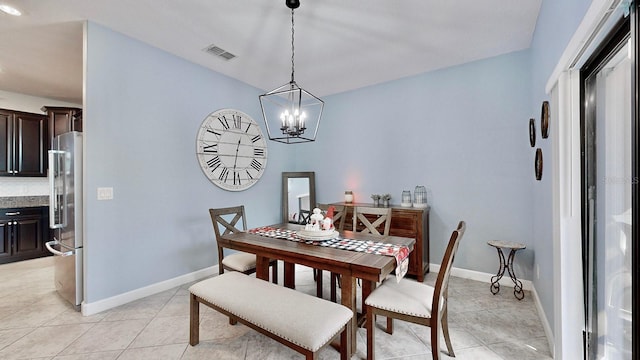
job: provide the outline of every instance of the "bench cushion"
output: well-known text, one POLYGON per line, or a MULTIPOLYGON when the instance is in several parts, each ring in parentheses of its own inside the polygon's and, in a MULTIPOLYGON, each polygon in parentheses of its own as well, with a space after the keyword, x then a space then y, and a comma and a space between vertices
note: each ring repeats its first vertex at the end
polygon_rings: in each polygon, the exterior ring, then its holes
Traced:
POLYGON ((352 317, 352 311, 345 306, 327 301, 322 299, 236 272, 228 272, 221 275, 193 284, 189 289, 192 294, 218 307, 267 331, 313 352, 317 351, 339 333, 352 317))

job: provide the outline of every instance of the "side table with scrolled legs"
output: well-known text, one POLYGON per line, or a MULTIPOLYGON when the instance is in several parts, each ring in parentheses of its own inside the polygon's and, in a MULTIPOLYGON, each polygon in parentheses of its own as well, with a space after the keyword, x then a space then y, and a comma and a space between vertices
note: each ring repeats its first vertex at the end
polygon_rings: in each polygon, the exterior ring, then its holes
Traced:
POLYGON ((500 289, 499 281, 503 276, 506 269, 511 279, 514 283, 514 295, 518 300, 522 300, 524 297, 524 292, 522 286, 522 282, 516 278, 513 268, 513 262, 516 251, 527 248, 524 244, 507 241, 494 240, 486 242, 491 246, 496 248, 498 253, 500 264, 499 269, 497 274, 491 278, 491 283, 490 288, 493 295, 497 294, 500 289), (510 252, 506 261, 504 256, 503 249, 510 249, 510 252))

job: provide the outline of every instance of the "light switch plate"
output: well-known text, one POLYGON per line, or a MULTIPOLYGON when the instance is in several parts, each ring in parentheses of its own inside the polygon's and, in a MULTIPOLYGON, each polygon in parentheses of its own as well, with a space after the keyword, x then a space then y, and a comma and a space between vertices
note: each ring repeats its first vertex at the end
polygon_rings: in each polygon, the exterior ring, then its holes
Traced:
POLYGON ((111 187, 99 187, 101 188, 97 188, 97 200, 112 200, 113 198, 113 188, 111 187))

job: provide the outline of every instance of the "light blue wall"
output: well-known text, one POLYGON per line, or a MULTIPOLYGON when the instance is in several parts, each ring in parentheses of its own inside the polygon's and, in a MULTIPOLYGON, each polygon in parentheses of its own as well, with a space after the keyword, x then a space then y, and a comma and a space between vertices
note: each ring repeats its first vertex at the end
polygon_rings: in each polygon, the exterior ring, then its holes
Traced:
MULTIPOLYGON (((550 156, 545 157, 545 174, 541 183, 533 180, 533 150, 528 143, 528 118, 538 118, 546 81, 590 3, 589 1, 544 1, 531 49, 323 98, 327 103, 317 142, 311 144, 285 145, 269 142, 269 164, 261 182, 240 194, 219 190, 202 175, 194 153, 197 128, 206 115, 219 108, 235 107, 253 116, 260 124, 259 90, 89 22, 85 107, 86 191, 86 215, 87 301, 93 302, 216 264, 215 245, 207 208, 246 204, 250 227, 279 221, 281 171, 315 171, 318 202, 341 201, 345 189, 353 189, 357 201, 369 202, 371 193, 390 193, 397 204, 402 190, 425 184, 431 205, 431 261, 439 264, 448 236, 459 219, 467 220, 468 228, 454 266, 493 274, 497 268, 497 255, 485 243, 492 238, 514 240, 527 244, 527 249, 518 254, 515 271, 523 278, 533 280, 549 322, 553 325, 553 266, 552 262, 550 156), (114 201, 96 201, 97 187, 114 186, 114 201), (540 266, 540 280, 534 278, 535 263, 540 266)), ((550 141, 537 139, 545 154, 550 154, 550 141)))
MULTIPOLYGON (((550 96, 544 92, 546 84, 559 59, 585 14, 591 2, 586 0, 550 1, 544 0, 542 4, 531 47, 532 77, 532 93, 530 107, 530 116, 536 118, 536 123, 539 129, 540 123, 541 105, 543 100, 550 100, 550 96)), ((552 178, 551 139, 557 135, 550 132, 548 140, 539 137, 536 146, 542 148, 544 159, 544 169, 542 181, 532 181, 533 201, 533 231, 535 258, 535 263, 539 268, 540 278, 533 277, 533 281, 549 323, 554 325, 554 289, 553 240, 552 227, 553 223, 552 192, 552 178)), ((532 150, 530 155, 533 160, 534 153, 532 150)))
MULTIPOLYGON (((425 184, 430 191, 431 215, 431 260, 439 264, 449 234, 460 219, 467 220, 469 228, 455 266, 490 273, 496 271, 497 257, 485 241, 496 238, 518 240, 531 246, 531 164, 528 145, 527 124, 530 95, 530 66, 528 50, 328 97, 318 142, 311 144, 289 145, 269 143, 269 164, 261 182, 245 192, 233 193, 217 189, 202 174, 194 154, 196 132, 203 118, 212 111, 224 107, 236 107, 259 119, 258 89, 207 70, 98 25, 89 22, 85 115, 86 181, 86 214, 87 302, 96 301, 213 265, 216 261, 208 207, 246 204, 250 227, 279 221, 281 171, 316 171, 319 202, 341 201, 344 189, 353 189, 357 201, 368 201, 371 193, 391 193, 396 204, 402 190, 425 184), (96 188, 114 186, 114 201, 96 201, 96 188)), ((533 252, 526 249, 517 260, 517 272, 530 280, 533 252)))
POLYGON ((86 302, 93 302, 211 266, 217 263, 214 238, 208 208, 245 204, 249 227, 279 222, 281 171, 287 171, 286 145, 269 143, 269 160, 262 181, 244 192, 228 192, 215 187, 202 173, 195 155, 195 137, 202 120, 213 110, 229 107, 240 109, 261 123, 258 95, 260 91, 236 80, 215 73, 93 23, 89 23, 84 124, 85 143, 86 243, 86 302), (97 187, 114 187, 114 199, 110 201, 96 201, 97 187))
POLYGON ((370 194, 391 193, 393 203, 399 204, 402 190, 407 189, 413 191, 416 185, 425 185, 429 190, 431 237, 431 263, 440 264, 448 238, 459 220, 466 220, 468 228, 453 266, 460 268, 490 273, 496 273, 498 260, 495 250, 487 245, 488 240, 499 239, 523 242, 529 247, 516 258, 516 271, 523 279, 531 279, 533 255, 531 181, 534 172, 528 135, 528 126, 531 82, 529 52, 522 51, 327 97, 325 113, 316 144, 301 146, 297 154, 298 165, 304 167, 310 162, 316 172, 317 196, 319 202, 341 201, 345 189, 353 190, 357 202, 371 202, 370 194))

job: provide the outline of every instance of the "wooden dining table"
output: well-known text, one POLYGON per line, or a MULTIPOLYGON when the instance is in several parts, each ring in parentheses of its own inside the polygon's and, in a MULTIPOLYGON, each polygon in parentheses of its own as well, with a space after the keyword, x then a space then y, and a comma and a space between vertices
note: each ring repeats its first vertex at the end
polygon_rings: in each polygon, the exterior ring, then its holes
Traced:
MULTIPOLYGON (((384 280, 396 267, 396 260, 394 256, 380 255, 339 249, 283 239, 267 237, 248 232, 236 232, 238 233, 223 235, 218 241, 223 247, 240 251, 256 254, 256 277, 265 280, 269 281, 269 264, 272 259, 284 261, 284 286, 295 289, 295 264, 303 265, 317 269, 329 271, 340 275, 341 304, 351 309, 354 315, 348 334, 347 349, 349 354, 354 354, 356 350, 356 334, 358 326, 358 315, 356 305, 356 279, 362 279, 362 300, 375 288, 377 282, 384 280)), ((348 231, 343 231, 339 235, 345 239, 368 240, 406 246, 412 251, 416 239, 393 236, 376 236, 348 231)), ((300 230, 304 227, 296 224, 282 223, 268 226, 279 229, 300 230)), ((361 320, 364 314, 360 315, 361 320)))

